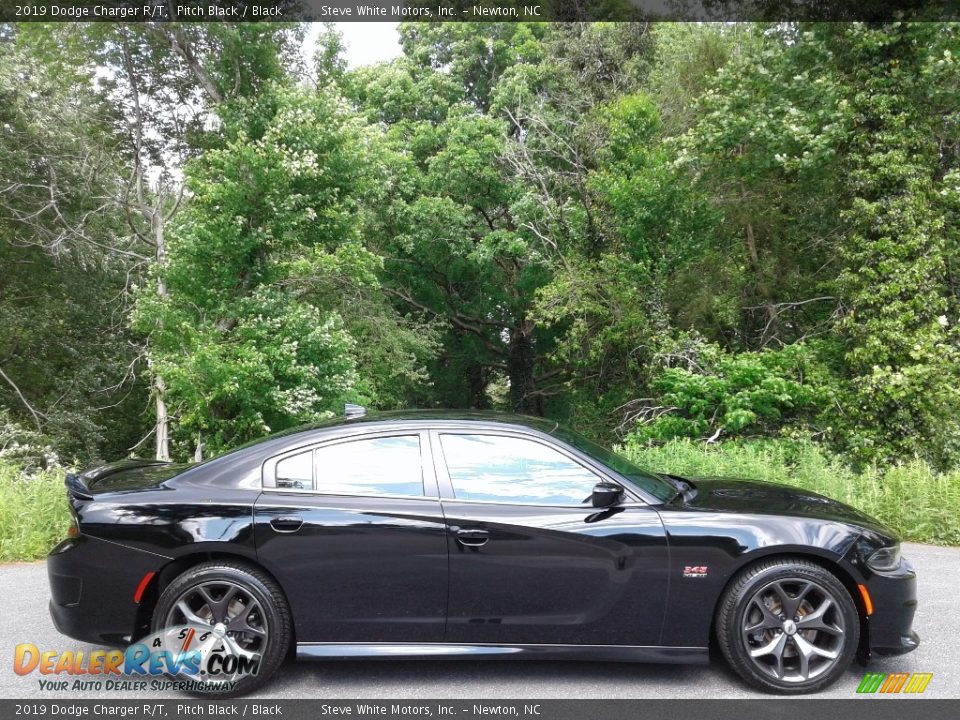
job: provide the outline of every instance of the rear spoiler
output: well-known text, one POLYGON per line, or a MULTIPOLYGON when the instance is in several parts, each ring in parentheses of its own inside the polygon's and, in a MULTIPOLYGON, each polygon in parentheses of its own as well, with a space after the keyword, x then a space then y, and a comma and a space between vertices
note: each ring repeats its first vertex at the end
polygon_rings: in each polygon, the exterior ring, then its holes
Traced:
POLYGON ((93 496, 90 491, 86 483, 81 475, 73 473, 68 473, 65 478, 65 484, 68 494, 75 499, 86 500, 92 500, 93 496))
POLYGON ((112 475, 128 470, 146 467, 169 465, 167 462, 134 458, 130 458, 102 466, 82 473, 71 473, 66 475, 65 484, 69 494, 77 500, 93 500, 93 488, 104 479, 112 475))

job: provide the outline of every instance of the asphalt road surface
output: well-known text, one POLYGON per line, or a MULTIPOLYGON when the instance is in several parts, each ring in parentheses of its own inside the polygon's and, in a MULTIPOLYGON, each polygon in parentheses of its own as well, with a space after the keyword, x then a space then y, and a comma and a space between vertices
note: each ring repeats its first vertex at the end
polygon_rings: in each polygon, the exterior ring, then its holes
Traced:
MULTIPOLYGON (((501 660, 386 660, 289 663, 256 697, 284 699, 290 698, 503 699, 739 698, 764 697, 741 683, 718 657, 708 666, 663 666, 638 664, 501 660)), ((904 554, 918 570, 920 603, 914 626, 922 638, 919 649, 904 657, 874 659, 868 669, 872 672, 930 672, 935 674, 923 697, 960 698, 960 549, 904 544, 904 554)), ((64 637, 55 630, 47 613, 48 589, 44 562, 0 565, 0 698, 46 698, 51 701, 84 698, 126 697, 124 693, 90 692, 42 692, 35 673, 21 678, 12 671, 14 646, 28 641, 45 650, 90 650, 96 647, 64 637)), ((851 698, 866 669, 855 663, 840 681, 817 697, 851 698)), ((177 694, 152 694, 174 700, 177 694)), ((139 698, 152 696, 149 692, 135 694, 139 698)))

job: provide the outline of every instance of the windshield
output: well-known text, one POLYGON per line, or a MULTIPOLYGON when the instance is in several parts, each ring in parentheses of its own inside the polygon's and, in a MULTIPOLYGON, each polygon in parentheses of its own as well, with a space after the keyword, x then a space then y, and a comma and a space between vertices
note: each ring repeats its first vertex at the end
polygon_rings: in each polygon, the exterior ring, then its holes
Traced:
POLYGON ((677 496, 678 492, 675 487, 652 473, 642 469, 627 459, 580 435, 559 425, 552 434, 553 434, 600 463, 610 468, 621 475, 639 488, 662 501, 667 502, 677 496))

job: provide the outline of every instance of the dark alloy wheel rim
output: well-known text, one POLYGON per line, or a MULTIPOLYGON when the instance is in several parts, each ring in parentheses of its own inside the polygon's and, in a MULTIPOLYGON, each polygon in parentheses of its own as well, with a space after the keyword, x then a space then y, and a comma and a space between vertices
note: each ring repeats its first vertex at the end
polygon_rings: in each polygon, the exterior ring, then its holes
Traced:
POLYGON ((234 641, 245 651, 262 654, 266 651, 268 636, 266 617, 260 602, 246 589, 235 583, 217 580, 204 582, 186 589, 176 600, 167 614, 165 626, 188 625, 209 626, 223 632, 234 641))
POLYGON ((742 616, 741 637, 749 659, 763 676, 782 684, 794 684, 808 682, 826 674, 838 663, 843 647, 846 625, 839 602, 833 594, 817 582, 800 578, 791 578, 771 582, 759 589, 750 599, 742 616))

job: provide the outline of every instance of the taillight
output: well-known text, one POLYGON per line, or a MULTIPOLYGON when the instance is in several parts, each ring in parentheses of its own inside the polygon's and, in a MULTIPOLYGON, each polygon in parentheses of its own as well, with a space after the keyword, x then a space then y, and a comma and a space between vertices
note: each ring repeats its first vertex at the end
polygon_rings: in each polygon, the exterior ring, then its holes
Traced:
POLYGON ((68 538, 74 538, 80 535, 80 531, 76 517, 71 517, 71 523, 67 531, 68 538))

